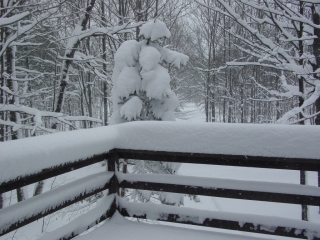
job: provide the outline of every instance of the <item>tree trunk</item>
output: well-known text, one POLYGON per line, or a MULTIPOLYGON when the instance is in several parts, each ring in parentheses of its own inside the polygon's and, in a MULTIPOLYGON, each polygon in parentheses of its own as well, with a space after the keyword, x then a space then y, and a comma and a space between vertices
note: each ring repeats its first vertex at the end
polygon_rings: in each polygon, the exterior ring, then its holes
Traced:
MULTIPOLYGON (((303 105, 305 97, 304 94, 304 79, 303 77, 299 77, 299 91, 301 95, 299 97, 299 107, 301 107, 303 105)), ((308 221, 308 209, 307 205, 302 205, 302 220, 308 221)), ((301 170, 300 173, 300 183, 301 185, 305 185, 306 183, 306 172, 301 170)), ((300 22, 299 27, 299 31, 298 29, 297 34, 299 39, 302 38, 303 34, 303 28, 304 26, 302 22, 300 22)), ((304 52, 303 47, 303 42, 301 39, 299 42, 298 48, 299 46, 299 55, 301 58, 304 52)), ((304 3, 302 2, 300 2, 299 11, 302 16, 304 13, 304 6, 303 8, 304 3)), ((299 65, 303 65, 303 59, 300 59, 299 61, 299 65)), ((302 119, 303 117, 302 113, 299 113, 299 119, 302 119)), ((304 125, 304 121, 300 121, 300 124, 304 125)))
MULTIPOLYGON (((104 121, 104 125, 107 126, 108 124, 108 94, 107 75, 107 67, 106 63, 107 59, 107 55, 106 50, 107 52, 106 45, 106 37, 107 36, 103 35, 102 40, 102 49, 103 53, 102 54, 102 58, 104 61, 103 66, 103 70, 105 77, 104 81, 103 82, 103 97, 104 121)), ((101 0, 102 21, 103 26, 106 27, 105 9, 105 5, 104 0, 101 0)))
MULTIPOLYGON (((11 79, 14 77, 15 73, 15 46, 8 46, 6 50, 6 71, 8 76, 7 81, 7 85, 10 90, 15 93, 16 93, 18 89, 17 82, 15 82, 11 79)), ((19 113, 11 111, 9 117, 11 122, 17 123, 19 120, 19 113)), ((25 198, 24 192, 22 188, 18 188, 17 191, 17 196, 18 202, 23 201, 25 198)), ((15 140, 19 139, 19 136, 18 131, 13 131, 11 128, 11 140, 15 140)), ((13 97, 9 99, 9 104, 19 104, 19 101, 17 97, 13 95, 13 97)), ((6 28, 6 39, 10 38, 11 34, 11 30, 10 28, 6 28)))
MULTIPOLYGON (((314 28, 314 34, 317 38, 314 39, 313 46, 313 53, 315 56, 319 56, 320 52, 320 29, 316 28, 314 28)), ((320 23, 320 17, 315 8, 315 4, 313 4, 312 7, 312 9, 313 23, 319 25, 320 23)), ((316 57, 316 64, 313 65, 313 71, 316 71, 320 66, 320 61, 319 57, 316 57)), ((315 103, 315 111, 318 112, 320 111, 320 98, 318 98, 315 103)), ((317 115, 315 119, 315 125, 320 125, 320 115, 317 115)), ((318 172, 318 187, 320 187, 320 172, 318 172)), ((314 77, 319 78, 316 73, 314 76, 314 77)), ((319 208, 319 215, 320 213, 320 206, 319 208)))
MULTIPOLYGON (((79 39, 78 41, 74 43, 71 50, 66 49, 65 57, 69 59, 63 61, 61 70, 60 85, 60 90, 58 96, 55 112, 61 112, 63 105, 64 95, 66 88, 68 84, 68 75, 69 67, 72 63, 74 61, 70 60, 73 59, 75 52, 78 47, 80 43, 79 39)), ((82 20, 80 26, 81 24, 81 29, 82 31, 86 30, 86 27, 89 20, 90 13, 95 3, 95 0, 91 0, 89 5, 86 9, 86 12, 85 16, 82 20)), ((57 127, 55 123, 52 127, 54 129, 57 127)), ((79 33, 75 33, 73 34, 77 34, 79 33)))
MULTIPOLYGON (((0 60, 0 87, 3 87, 5 82, 3 74, 5 69, 4 68, 5 64, 4 57, 5 56, 1 55, 0 60)), ((5 140, 5 129, 4 125, 1 124, 0 127, 0 142, 4 142, 5 140)), ((3 90, 1 88, 0 91, 0 104, 6 103, 5 102, 5 95, 3 90)), ((1 43, 5 42, 4 41, 4 28, 2 28, 0 29, 1 33, 1 43)), ((1 17, 4 13, 4 0, 2 0, 1 3, 1 13, 0 11, 1 17)), ((6 120, 5 119, 5 114, 2 110, 0 113, 0 119, 6 120)), ((0 46, 0 52, 2 49, 2 43, 0 46)), ((0 197, 2 200, 2 196, 0 193, 0 197)), ((0 208, 1 210, 1 206, 0 208)), ((1 205, 2 207, 2 204, 1 205)))

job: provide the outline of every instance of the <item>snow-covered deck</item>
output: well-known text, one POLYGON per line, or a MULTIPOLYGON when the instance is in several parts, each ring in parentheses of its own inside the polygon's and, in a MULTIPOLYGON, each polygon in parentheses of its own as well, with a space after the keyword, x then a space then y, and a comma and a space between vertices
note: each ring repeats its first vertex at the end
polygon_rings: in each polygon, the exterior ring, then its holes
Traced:
MULTIPOLYGON (((0 169, 7 169, 0 174, 0 184, 8 184, 12 181, 25 180, 24 176, 39 175, 44 168, 47 172, 52 168, 63 165, 67 163, 78 164, 90 158, 108 159, 109 171, 115 171, 115 158, 160 160, 151 156, 157 151, 158 157, 163 151, 172 154, 173 162, 178 161, 180 154, 186 154, 187 158, 180 162, 192 159, 191 163, 210 164, 206 161, 201 162, 197 157, 206 155, 222 155, 222 165, 227 165, 229 159, 224 156, 238 155, 243 157, 236 162, 246 161, 252 157, 274 157, 273 162, 278 163, 284 158, 290 158, 294 163, 299 162, 299 166, 310 165, 307 171, 319 171, 319 164, 320 144, 318 140, 320 132, 320 128, 312 126, 250 125, 244 124, 205 124, 162 122, 136 122, 107 127, 67 132, 27 139, 2 143, 0 147, 0 169), (145 158, 134 157, 135 151, 144 152, 145 158), (310 168, 316 165, 316 169, 310 168)), ((277 226, 281 226, 285 232, 290 228, 296 236, 306 229, 305 235, 319 237, 319 224, 268 217, 263 218, 241 214, 202 211, 166 206, 156 207, 146 204, 139 206, 135 203, 128 204, 120 199, 110 195, 106 203, 102 202, 98 207, 65 226, 43 236, 45 240, 56 239, 57 235, 78 234, 85 230, 110 209, 111 204, 117 205, 118 209, 122 216, 116 213, 103 225, 86 235, 80 236, 79 239, 151 239, 193 239, 197 236, 201 239, 260 239, 264 237, 252 237, 206 230, 200 231, 186 228, 158 225, 150 225, 126 220, 123 216, 131 216, 146 217, 151 220, 170 221, 169 215, 181 216, 183 220, 175 222, 188 222, 192 218, 194 224, 207 226, 208 221, 216 229, 218 220, 224 222, 227 229, 246 231, 243 226, 247 223, 253 224, 252 228, 260 230, 269 232, 277 226), (232 221, 237 228, 231 228, 227 226, 232 221), (148 211, 144 212, 147 207, 148 211)), ((61 198, 62 192, 66 193, 63 200, 80 197, 79 191, 86 192, 97 189, 103 191, 109 187, 110 193, 118 192, 123 180, 127 180, 136 189, 135 182, 141 181, 150 185, 159 183, 168 185, 172 184, 187 185, 197 189, 201 187, 213 190, 226 189, 239 192, 241 196, 249 191, 277 194, 295 194, 307 198, 311 196, 319 198, 319 187, 253 182, 234 180, 211 179, 179 176, 143 176, 138 174, 130 176, 117 173, 108 175, 104 172, 96 174, 102 178, 100 185, 93 179, 97 176, 89 176, 93 184, 85 179, 79 180, 49 192, 0 210, 0 225, 13 225, 21 221, 20 212, 27 220, 28 214, 44 213, 54 205, 60 205, 56 202, 52 204, 40 199, 46 198, 55 202, 55 197, 61 198), (33 203, 44 203, 43 208, 33 203), (29 203, 35 208, 24 207, 29 203), (79 188, 73 188, 74 183, 79 188)), ((246 197, 242 199, 265 201, 265 199, 246 197)), ((167 154, 161 157, 170 162, 167 154)), ((205 196, 216 196, 205 192, 205 196)), ((294 203, 289 200, 285 200, 286 203, 294 203)), ((289 169, 302 170, 294 167, 289 169)), ((249 168, 256 166, 248 164, 249 168)), ((276 239, 274 236, 267 239, 276 239)))
POLYGON ((277 239, 274 237, 256 237, 248 236, 232 233, 225 233, 213 231, 205 230, 196 230, 195 227, 187 228, 178 227, 174 226, 166 226, 158 224, 150 224, 139 222, 135 222, 128 220, 123 217, 118 213, 115 213, 113 217, 108 221, 96 229, 89 233, 85 235, 81 236, 76 239, 81 240, 105 240, 109 239, 124 240, 132 239, 133 240, 192 240, 198 239, 201 240, 252 240, 273 239, 277 239))

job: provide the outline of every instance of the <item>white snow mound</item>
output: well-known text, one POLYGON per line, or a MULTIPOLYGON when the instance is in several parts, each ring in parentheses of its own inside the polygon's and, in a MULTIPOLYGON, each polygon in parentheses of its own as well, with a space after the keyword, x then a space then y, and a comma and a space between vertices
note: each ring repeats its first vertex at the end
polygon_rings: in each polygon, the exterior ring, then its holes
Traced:
POLYGON ((141 78, 136 67, 125 67, 120 73, 118 79, 116 89, 117 87, 117 91, 118 97, 126 97, 128 98, 130 94, 137 93, 139 93, 140 89, 141 82, 141 78))
POLYGON ((161 55, 159 51, 155 48, 150 46, 143 47, 140 53, 139 63, 143 70, 147 72, 150 71, 157 66, 160 61, 161 57, 161 55))
POLYGON ((140 29, 140 36, 144 37, 146 39, 150 39, 151 41, 155 41, 161 38, 170 38, 171 34, 165 23, 159 20, 152 20, 144 24, 140 29))

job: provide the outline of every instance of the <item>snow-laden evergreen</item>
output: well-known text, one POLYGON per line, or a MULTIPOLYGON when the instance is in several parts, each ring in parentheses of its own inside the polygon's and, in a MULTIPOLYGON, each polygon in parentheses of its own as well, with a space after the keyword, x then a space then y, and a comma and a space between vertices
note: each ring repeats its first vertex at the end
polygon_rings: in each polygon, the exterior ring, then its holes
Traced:
MULTIPOLYGON (((140 36, 143 40, 139 42, 134 40, 130 40, 123 43, 119 48, 115 55, 115 65, 112 78, 113 84, 112 96, 113 102, 113 113, 111 117, 111 124, 116 124, 130 121, 143 120, 175 121, 174 111, 179 103, 177 96, 170 88, 170 83, 171 79, 168 70, 162 65, 171 65, 179 69, 181 65, 186 65, 189 57, 161 46, 164 40, 172 35, 163 21, 156 20, 152 20, 143 25, 140 30, 140 36)), ((179 169, 180 164, 158 162, 144 161, 135 165, 133 172, 156 173, 165 173, 173 174, 179 169)), ((178 204, 182 203, 182 198, 179 194, 169 193, 161 193, 159 196, 160 201, 170 204, 178 204)), ((151 192, 137 191, 133 194, 133 198, 140 200, 149 200, 151 192)))
POLYGON ((158 20, 153 20, 141 26, 140 35, 143 40, 139 42, 132 40, 124 42, 119 48, 115 55, 115 65, 112 78, 113 84, 112 96, 113 100, 113 113, 111 119, 111 124, 115 124, 135 120, 176 120, 173 113, 179 102, 175 93, 172 92, 170 86, 170 76, 167 69, 160 64, 166 63, 178 68, 182 65, 186 65, 188 60, 188 56, 161 46, 164 39, 170 37, 170 32, 164 23, 158 20))

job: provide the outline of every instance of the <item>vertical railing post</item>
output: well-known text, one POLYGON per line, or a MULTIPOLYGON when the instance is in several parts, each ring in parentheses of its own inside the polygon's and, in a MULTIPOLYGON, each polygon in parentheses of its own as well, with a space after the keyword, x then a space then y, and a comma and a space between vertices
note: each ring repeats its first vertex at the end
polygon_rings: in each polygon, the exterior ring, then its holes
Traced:
POLYGON ((115 172, 115 163, 117 159, 118 159, 117 154, 113 149, 111 152, 110 150, 110 154, 107 162, 107 170, 110 172, 115 172))
POLYGON ((117 178, 115 173, 116 171, 116 164, 118 161, 118 156, 116 151, 112 150, 110 153, 110 157, 108 159, 108 172, 113 172, 114 174, 110 181, 109 195, 113 193, 118 193, 119 187, 118 179, 117 178))
MULTIPOLYGON (((109 189, 108 194, 109 195, 113 194, 117 194, 119 190, 119 185, 118 180, 115 173, 116 171, 116 162, 118 162, 118 157, 116 151, 112 150, 110 153, 108 160, 107 167, 108 172, 113 172, 114 174, 112 178, 110 180, 110 185, 109 189)), ((110 210, 112 211, 111 216, 113 215, 117 208, 116 201, 116 195, 115 196, 115 197, 112 205, 110 210)))

